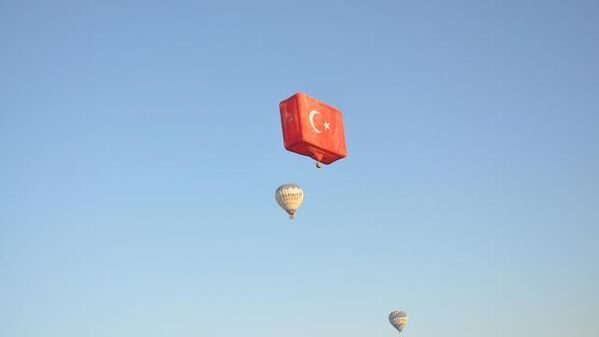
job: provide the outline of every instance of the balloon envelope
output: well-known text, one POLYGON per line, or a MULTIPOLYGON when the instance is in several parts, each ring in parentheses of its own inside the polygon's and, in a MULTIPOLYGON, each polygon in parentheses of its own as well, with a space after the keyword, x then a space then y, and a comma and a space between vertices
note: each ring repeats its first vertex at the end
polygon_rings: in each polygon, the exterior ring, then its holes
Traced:
POLYGON ((400 332, 404 329, 407 324, 407 314, 403 311, 397 311, 397 310, 390 313, 389 318, 390 323, 400 332))
POLYGON ((321 101, 302 93, 297 93, 282 101, 279 106, 282 126, 284 145, 288 151, 311 157, 319 163, 330 164, 347 156, 347 152, 341 111, 321 101))
POLYGON ((275 193, 275 198, 280 207, 284 209, 289 215, 292 220, 296 211, 300 206, 303 201, 304 193, 301 187, 295 184, 285 184, 278 187, 275 193))

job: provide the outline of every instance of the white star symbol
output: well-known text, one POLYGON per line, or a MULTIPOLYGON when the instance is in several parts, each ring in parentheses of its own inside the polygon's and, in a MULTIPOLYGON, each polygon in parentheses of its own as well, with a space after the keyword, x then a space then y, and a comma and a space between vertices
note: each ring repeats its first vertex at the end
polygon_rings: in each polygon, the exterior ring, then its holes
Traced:
POLYGON ((323 124, 325 129, 330 129, 330 123, 327 121, 326 120, 323 124))

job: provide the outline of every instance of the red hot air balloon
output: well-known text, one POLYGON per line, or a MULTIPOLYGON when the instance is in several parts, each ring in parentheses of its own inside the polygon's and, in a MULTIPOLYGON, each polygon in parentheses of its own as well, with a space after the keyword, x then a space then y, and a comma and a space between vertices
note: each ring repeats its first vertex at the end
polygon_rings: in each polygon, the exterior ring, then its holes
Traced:
POLYGON ((319 163, 330 164, 347 156, 341 111, 329 105, 302 93, 297 93, 282 101, 279 106, 285 147, 289 151, 308 156, 317 161, 317 167, 321 167, 319 163))

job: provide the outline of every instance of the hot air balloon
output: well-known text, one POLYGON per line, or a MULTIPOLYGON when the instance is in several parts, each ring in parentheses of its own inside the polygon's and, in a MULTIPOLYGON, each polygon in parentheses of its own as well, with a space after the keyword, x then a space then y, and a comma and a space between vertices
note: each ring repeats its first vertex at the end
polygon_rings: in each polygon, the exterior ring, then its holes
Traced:
POLYGON ((299 208, 303 201, 304 193, 301 187, 295 184, 283 184, 276 189, 275 196, 276 200, 280 207, 284 209, 289 215, 290 219, 294 220, 294 215, 297 209, 299 208))
POLYGON ((327 104, 302 93, 297 93, 279 103, 284 145, 287 150, 293 152, 313 158, 317 163, 317 168, 322 164, 328 164, 347 156, 347 152, 341 111, 327 104))
POLYGON ((389 315, 389 320, 392 326, 394 327, 400 332, 404 329, 407 324, 407 314, 403 311, 399 311, 395 310, 397 311, 392 311, 389 315))

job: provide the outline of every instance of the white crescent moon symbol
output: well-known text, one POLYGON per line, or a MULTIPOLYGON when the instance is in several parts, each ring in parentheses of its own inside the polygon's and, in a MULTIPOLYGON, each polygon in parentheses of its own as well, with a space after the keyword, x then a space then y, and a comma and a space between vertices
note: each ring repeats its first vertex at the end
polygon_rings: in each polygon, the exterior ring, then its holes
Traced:
POLYGON ((320 114, 320 112, 316 110, 311 110, 309 114, 309 121, 312 128, 316 133, 321 133, 321 130, 320 130, 315 127, 313 119, 316 114, 320 114))

